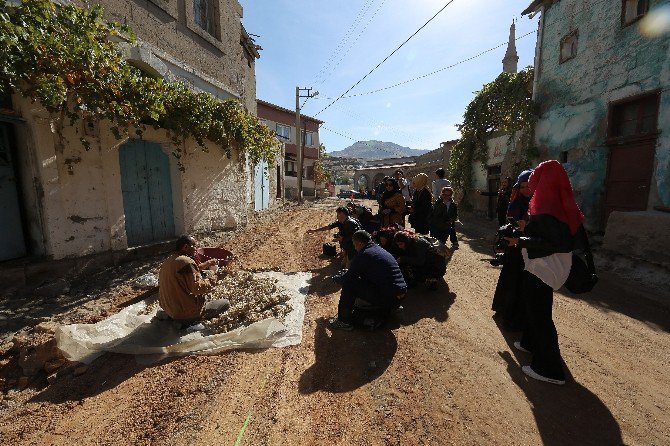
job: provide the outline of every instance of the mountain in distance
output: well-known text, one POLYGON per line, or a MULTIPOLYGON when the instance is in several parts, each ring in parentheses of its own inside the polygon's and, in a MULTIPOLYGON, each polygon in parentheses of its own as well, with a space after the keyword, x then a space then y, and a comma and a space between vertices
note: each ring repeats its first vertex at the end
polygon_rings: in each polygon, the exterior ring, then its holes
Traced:
POLYGON ((428 150, 418 150, 405 147, 399 145, 391 142, 385 142, 374 140, 368 141, 359 141, 342 150, 330 152, 327 154, 334 157, 341 157, 354 158, 366 160, 373 160, 412 156, 418 156, 426 153, 428 150))

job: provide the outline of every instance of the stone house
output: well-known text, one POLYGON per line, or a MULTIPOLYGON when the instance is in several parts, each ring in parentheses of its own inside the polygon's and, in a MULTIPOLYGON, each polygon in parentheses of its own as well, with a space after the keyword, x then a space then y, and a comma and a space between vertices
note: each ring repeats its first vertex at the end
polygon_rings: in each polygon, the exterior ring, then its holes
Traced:
POLYGON ((403 171, 407 178, 406 172, 415 166, 415 161, 417 157, 413 156, 407 157, 389 158, 378 160, 373 160, 367 161, 366 165, 357 168, 354 173, 354 190, 376 190, 377 186, 382 183, 385 176, 393 177, 395 171, 399 169, 403 171))
MULTIPOLYGON (((12 270, 17 284, 29 282, 37 260, 70 259, 62 271, 80 270, 90 264, 108 264, 133 253, 140 247, 172 239, 179 234, 230 228, 245 224, 255 201, 252 168, 234 149, 229 160, 221 148, 210 144, 206 153, 191 139, 181 144, 183 173, 171 153, 175 146, 165 131, 149 129, 138 139, 115 139, 106 122, 77 122, 63 130, 65 144, 58 144, 53 118, 44 108, 14 94, 0 105, 0 165, 3 170, 0 200, 3 215, 0 232, 0 261, 15 260, 3 263, 3 271, 12 270), (85 134, 93 144, 88 152, 78 141, 85 134)), ((196 91, 208 92, 220 99, 234 98, 241 101, 250 112, 255 113, 255 63, 259 49, 248 36, 241 24, 242 8, 237 0, 189 0, 182 2, 131 0, 100 0, 106 19, 128 24, 137 34, 137 44, 118 43, 128 61, 150 75, 184 81, 196 91)))
POLYGON ((453 141, 442 142, 438 148, 416 157, 414 166, 407 169, 404 173, 406 178, 410 180, 421 172, 427 175, 431 181, 437 178, 435 175, 435 171, 439 168, 443 168, 447 173, 446 179, 449 179, 449 160, 452 147, 456 144, 457 140, 451 140, 453 141))
MULTIPOLYGON (((272 130, 276 133, 278 138, 285 143, 283 171, 279 166, 276 170, 276 177, 284 186, 277 189, 277 197, 280 198, 279 191, 284 190, 285 197, 289 199, 296 199, 298 195, 297 178, 298 163, 297 158, 298 153, 295 111, 261 100, 257 100, 258 117, 272 130)), ((303 197, 315 197, 318 188, 314 181, 314 164, 319 158, 319 147, 320 143, 319 126, 324 122, 301 113, 302 134, 304 139, 303 168, 302 176, 303 180, 303 197)))
MULTIPOLYGON (((579 203, 587 219, 587 226, 590 230, 610 232, 608 219, 628 227, 628 233, 650 232, 646 245, 666 246, 665 260, 670 243, 668 234, 663 243, 652 233, 669 234, 670 214, 662 214, 654 209, 667 209, 670 204, 670 95, 666 92, 670 86, 670 36, 667 29, 655 29, 650 19, 665 2, 660 0, 632 0, 588 2, 573 0, 549 1, 535 0, 522 14, 541 14, 536 52, 534 96, 540 107, 540 118, 536 128, 536 139, 542 159, 557 159, 563 163, 570 176, 579 203), (631 231, 626 219, 634 217, 636 231, 631 231), (665 228, 658 226, 658 221, 664 221, 665 228), (646 217, 650 224, 642 223, 646 217)), ((631 246, 631 237, 623 237, 623 244, 631 246)))

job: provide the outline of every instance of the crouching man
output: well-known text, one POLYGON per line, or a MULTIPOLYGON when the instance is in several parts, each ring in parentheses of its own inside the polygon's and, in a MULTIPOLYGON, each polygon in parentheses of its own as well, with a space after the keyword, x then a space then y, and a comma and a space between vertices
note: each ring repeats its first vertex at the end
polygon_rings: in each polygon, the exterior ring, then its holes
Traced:
POLYGON ((398 264, 393 256, 385 250, 371 241, 371 235, 362 229, 353 234, 352 239, 354 247, 357 252, 352 261, 349 269, 344 273, 333 278, 343 286, 338 306, 338 316, 329 322, 332 329, 352 330, 355 322, 355 314, 357 310, 362 310, 374 319, 373 328, 382 324, 393 310, 398 308, 407 288, 398 264))
POLYGON ((183 235, 176 241, 176 252, 170 255, 161 266, 159 274, 159 297, 160 305, 167 317, 156 315, 160 319, 171 319, 180 323, 183 329, 203 319, 210 319, 219 315, 229 308, 230 304, 226 299, 215 300, 205 303, 206 294, 211 292, 217 281, 215 277, 205 278, 200 271, 214 265, 217 261, 212 260, 199 265, 194 260, 198 243, 193 236, 183 235))

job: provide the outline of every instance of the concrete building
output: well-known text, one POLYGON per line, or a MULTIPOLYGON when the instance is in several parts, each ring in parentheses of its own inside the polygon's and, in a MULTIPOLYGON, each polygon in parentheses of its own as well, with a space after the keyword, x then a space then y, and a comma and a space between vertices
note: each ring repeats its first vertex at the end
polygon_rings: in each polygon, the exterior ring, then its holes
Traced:
MULTIPOLYGON (((658 221, 659 213, 655 208, 666 209, 670 204, 670 96, 667 91, 670 87, 670 34, 664 29, 645 25, 646 20, 664 0, 625 0, 614 2, 584 2, 576 0, 545 1, 535 0, 523 13, 541 15, 536 54, 534 96, 540 107, 540 118, 536 128, 536 137, 541 153, 541 159, 558 159, 563 163, 570 176, 579 203, 587 219, 587 227, 592 230, 604 230, 613 213, 622 211, 648 215, 650 223, 658 221)), ((631 232, 648 231, 669 234, 670 219, 665 218, 665 227, 643 225, 638 217, 631 232)), ((658 245, 661 241, 651 233, 649 240, 658 245)), ((666 260, 670 246, 665 245, 666 260)))
MULTIPOLYGON (((0 260, 19 259, 3 265, 4 269, 15 269, 17 281, 30 281, 31 265, 38 259, 85 259, 68 263, 72 270, 90 264, 108 264, 138 247, 172 239, 178 234, 229 228, 245 224, 255 200, 251 167, 234 149, 230 160, 220 147, 209 144, 207 153, 200 149, 194 141, 188 140, 181 145, 183 173, 172 155, 175 145, 165 131, 148 129, 140 139, 115 139, 106 122, 77 122, 63 130, 64 145, 54 132, 54 118, 43 108, 17 95, 0 105, 0 158, 3 171, 0 204, 3 211, 0 246, 0 260), (78 140, 85 134, 93 144, 87 152, 78 140)), ((118 43, 129 61, 150 75, 187 82, 195 90, 208 92, 221 99, 236 98, 255 114, 255 65, 258 49, 241 25, 242 8, 237 0, 189 0, 185 2, 157 2, 138 0, 101 0, 106 19, 128 24, 137 33, 137 44, 118 43)))
MULTIPOLYGON (((295 111, 258 99, 257 104, 258 116, 271 130, 275 131, 279 139, 283 141, 285 145, 283 173, 283 190, 287 199, 297 199, 297 183, 297 160, 298 150, 295 123, 295 111)), ((302 131, 305 140, 303 158, 303 197, 315 197, 317 187, 314 182, 314 163, 319 157, 319 127, 323 121, 301 114, 302 131)))

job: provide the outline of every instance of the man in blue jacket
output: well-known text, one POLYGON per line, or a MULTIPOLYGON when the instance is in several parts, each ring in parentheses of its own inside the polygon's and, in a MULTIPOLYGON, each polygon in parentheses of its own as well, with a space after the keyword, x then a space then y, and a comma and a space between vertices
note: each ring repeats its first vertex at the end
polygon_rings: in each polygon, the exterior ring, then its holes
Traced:
POLYGON ((394 257, 384 249, 372 242, 370 234, 360 229, 352 237, 354 247, 357 252, 351 263, 350 268, 343 273, 334 277, 335 282, 342 284, 342 289, 338 309, 338 316, 330 321, 332 329, 352 330, 354 321, 353 314, 356 307, 372 310, 380 319, 385 319, 391 311, 398 308, 401 300, 405 294, 407 287, 399 266, 394 257))

